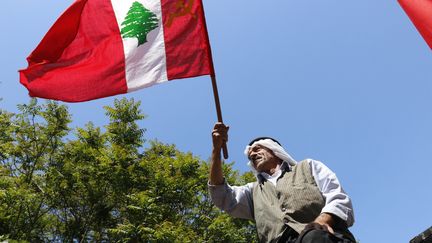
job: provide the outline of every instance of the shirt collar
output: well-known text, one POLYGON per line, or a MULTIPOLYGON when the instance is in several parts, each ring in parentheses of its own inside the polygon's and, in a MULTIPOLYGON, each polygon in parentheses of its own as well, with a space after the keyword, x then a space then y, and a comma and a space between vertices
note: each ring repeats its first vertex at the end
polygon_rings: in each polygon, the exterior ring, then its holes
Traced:
POLYGON ((270 178, 274 177, 278 177, 278 178, 284 175, 285 173, 290 171, 291 169, 291 167, 287 162, 283 161, 278 171, 277 171, 272 175, 266 174, 268 173, 262 172, 258 173, 257 177, 260 184, 265 183, 263 182, 267 180, 270 178))

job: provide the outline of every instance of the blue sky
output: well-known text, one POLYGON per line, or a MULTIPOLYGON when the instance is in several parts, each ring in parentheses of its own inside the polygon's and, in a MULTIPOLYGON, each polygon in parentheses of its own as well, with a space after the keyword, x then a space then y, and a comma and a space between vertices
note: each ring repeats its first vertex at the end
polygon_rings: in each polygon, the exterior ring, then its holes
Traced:
MULTIPOLYGON (((224 121, 230 126, 229 161, 235 161, 235 168, 245 172, 247 168, 242 151, 250 139, 262 135, 276 137, 296 159, 313 158, 322 161, 336 172, 345 189, 353 199, 356 221, 351 230, 362 243, 387 242, 406 242, 432 225, 432 195, 431 191, 432 161, 432 93, 431 51, 396 1, 365 0, 361 1, 304 1, 204 0, 207 22, 217 76, 224 121)), ((147 129, 146 138, 176 144, 181 151, 190 151, 203 159, 209 158, 211 143, 210 133, 216 119, 210 77, 201 77, 170 82, 125 95, 141 101, 143 112, 149 116, 140 124, 147 129)), ((19 84, 17 69, 27 67, 25 59, 36 46, 49 28, 72 1, 25 0, 3 1, 0 16, 3 27, 0 42, 1 53, 0 60, 0 108, 16 112, 16 105, 28 102, 27 90, 19 84)), ((81 126, 90 121, 101 126, 107 123, 102 106, 113 104, 114 97, 68 105, 73 115, 73 127, 81 126)))

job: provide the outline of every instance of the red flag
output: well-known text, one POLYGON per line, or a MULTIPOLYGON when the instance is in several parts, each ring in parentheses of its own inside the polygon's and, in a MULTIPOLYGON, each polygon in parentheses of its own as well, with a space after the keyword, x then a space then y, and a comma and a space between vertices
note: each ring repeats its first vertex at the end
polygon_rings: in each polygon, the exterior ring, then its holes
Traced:
POLYGON ((432 0, 398 0, 400 4, 407 14, 416 27, 427 43, 432 50, 432 0))
POLYGON ((203 9, 201 0, 76 0, 62 15, 51 28, 37 47, 27 59, 29 64, 28 68, 20 71, 20 81, 29 91, 30 96, 74 102, 84 101, 129 92, 174 79, 214 74, 203 9))

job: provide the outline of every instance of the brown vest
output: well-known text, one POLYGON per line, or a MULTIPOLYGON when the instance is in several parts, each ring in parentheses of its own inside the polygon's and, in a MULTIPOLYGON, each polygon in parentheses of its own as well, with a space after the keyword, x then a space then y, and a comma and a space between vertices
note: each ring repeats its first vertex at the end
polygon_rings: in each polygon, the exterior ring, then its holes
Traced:
POLYGON ((297 165, 292 167, 292 171, 282 172, 284 174, 278 179, 276 187, 271 182, 264 180, 260 180, 254 184, 253 193, 254 215, 259 238, 261 242, 276 242, 281 236, 287 225, 299 233, 304 229, 305 225, 311 222, 321 213, 321 209, 325 206, 324 198, 320 192, 312 175, 309 163, 306 161, 302 161, 297 165))

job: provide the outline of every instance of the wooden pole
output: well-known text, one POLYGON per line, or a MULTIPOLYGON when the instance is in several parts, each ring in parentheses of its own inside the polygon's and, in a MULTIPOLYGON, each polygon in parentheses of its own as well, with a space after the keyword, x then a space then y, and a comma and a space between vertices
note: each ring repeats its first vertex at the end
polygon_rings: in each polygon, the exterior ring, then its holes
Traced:
MULTIPOLYGON (((211 75, 212 84, 213 88, 213 92, 215 101, 217 116, 218 122, 224 123, 223 122, 222 115, 219 98, 217 86, 216 79, 215 75, 211 75)), ((225 142, 222 147, 224 159, 228 159, 228 151, 227 147, 226 142, 225 142)))

